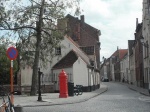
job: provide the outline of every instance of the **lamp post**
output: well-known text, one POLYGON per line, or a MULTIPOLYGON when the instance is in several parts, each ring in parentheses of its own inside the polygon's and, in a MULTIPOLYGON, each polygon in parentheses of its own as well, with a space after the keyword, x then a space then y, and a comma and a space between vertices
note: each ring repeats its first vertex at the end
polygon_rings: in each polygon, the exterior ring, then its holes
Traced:
POLYGON ((38 100, 36 101, 42 101, 41 92, 41 75, 44 73, 40 71, 40 69, 39 67, 38 74, 38 85, 39 83, 38 88, 38 100))
MULTIPOLYGON (((144 55, 148 55, 150 53, 148 52, 149 46, 147 42, 145 44, 144 39, 144 37, 142 37, 141 36, 140 41, 142 44, 147 50, 145 52, 147 53, 144 55)), ((150 95, 150 79, 148 79, 148 91, 150 95)), ((144 66, 145 66, 145 65, 144 64, 144 66)), ((148 66, 148 68, 149 68, 149 67, 148 66)), ((149 77, 150 77, 150 76, 149 75, 149 77)))

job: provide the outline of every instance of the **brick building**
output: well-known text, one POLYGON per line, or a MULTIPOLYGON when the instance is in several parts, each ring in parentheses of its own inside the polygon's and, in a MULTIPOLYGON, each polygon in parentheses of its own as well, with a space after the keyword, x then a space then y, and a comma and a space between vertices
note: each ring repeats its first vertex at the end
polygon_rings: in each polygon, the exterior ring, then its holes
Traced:
POLYGON ((84 15, 81 15, 79 20, 77 17, 74 17, 68 14, 65 19, 61 19, 61 22, 59 19, 59 23, 58 27, 62 29, 64 29, 64 27, 66 27, 66 31, 65 32, 77 43, 80 47, 91 59, 91 63, 94 62, 95 59, 97 63, 93 63, 95 67, 96 68, 100 69, 100 46, 99 37, 101 34, 100 30, 97 29, 91 26, 86 23, 85 24, 84 15))
POLYGON ((142 87, 144 87, 144 73, 143 70, 144 72, 143 67, 143 51, 142 46, 143 48, 142 42, 141 44, 140 40, 142 36, 142 23, 138 23, 138 19, 137 18, 136 26, 135 41, 135 46, 134 44, 135 50, 135 72, 136 76, 137 86, 142 87))

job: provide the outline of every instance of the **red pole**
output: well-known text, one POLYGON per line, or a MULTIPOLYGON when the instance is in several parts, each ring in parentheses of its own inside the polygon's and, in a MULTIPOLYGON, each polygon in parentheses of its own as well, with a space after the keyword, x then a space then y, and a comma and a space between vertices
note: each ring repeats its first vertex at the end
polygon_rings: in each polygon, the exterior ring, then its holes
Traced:
POLYGON ((10 73, 10 82, 11 94, 11 100, 12 104, 14 104, 14 100, 13 91, 13 60, 11 60, 11 64, 10 73))

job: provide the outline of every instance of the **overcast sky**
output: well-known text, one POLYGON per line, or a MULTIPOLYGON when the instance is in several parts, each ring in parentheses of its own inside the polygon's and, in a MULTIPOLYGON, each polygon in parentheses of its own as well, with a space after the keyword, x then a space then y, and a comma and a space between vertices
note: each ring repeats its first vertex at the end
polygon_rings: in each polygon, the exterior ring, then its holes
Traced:
POLYGON ((127 49, 128 44, 128 40, 133 40, 136 26, 136 18, 138 18, 140 24, 142 21, 142 0, 82 0, 81 5, 81 9, 83 9, 83 11, 82 13, 85 17, 85 22, 94 27, 100 30, 101 30, 100 43, 101 41, 101 48, 100 52, 101 58, 101 60, 103 56, 106 58, 108 58, 116 51, 117 47, 117 46, 121 49, 127 49))
POLYGON ((101 46, 100 55, 102 60, 103 55, 105 58, 109 58, 117 49, 117 45, 120 49, 127 49, 128 44, 128 40, 133 40, 136 26, 136 18, 140 19, 139 20, 139 23, 141 23, 142 19, 142 1, 144 0, 81 0, 80 8, 83 10, 81 14, 85 16, 85 22, 90 25, 100 30, 101 30, 101 34, 100 38, 101 46))

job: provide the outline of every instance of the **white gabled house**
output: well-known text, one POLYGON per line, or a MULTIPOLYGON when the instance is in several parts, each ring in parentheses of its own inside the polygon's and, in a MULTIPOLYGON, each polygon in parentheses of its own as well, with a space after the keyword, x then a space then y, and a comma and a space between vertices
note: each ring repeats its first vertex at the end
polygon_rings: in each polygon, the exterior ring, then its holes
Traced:
MULTIPOLYGON (((95 69, 94 66, 91 65, 91 61, 92 59, 87 56, 79 47, 70 37, 65 36, 63 41, 61 42, 61 46, 63 46, 65 47, 62 47, 61 52, 62 58, 52 67, 52 71, 53 81, 55 82, 55 86, 54 86, 55 91, 59 91, 59 81, 58 76, 62 69, 67 73, 68 77, 68 82, 71 82, 75 84, 73 85, 83 85, 84 90, 82 91, 91 91, 96 89, 100 87, 100 75, 99 70, 95 69)), ((57 56, 52 60, 55 60, 56 63, 57 56)), ((94 55, 92 58, 94 59, 94 55)))
MULTIPOLYGON (((53 58, 51 63, 47 62, 47 68, 40 68, 41 72, 43 72, 43 74, 41 76, 41 80, 42 88, 43 92, 50 92, 59 91, 59 77, 58 77, 62 69, 67 73, 68 77, 68 82, 71 82, 75 84, 73 85, 83 85, 83 91, 91 91, 99 88, 100 86, 100 73, 98 69, 96 67, 97 64, 95 60, 95 55, 91 56, 90 54, 90 57, 83 52, 79 47, 70 37, 66 36, 64 36, 64 40, 61 41, 60 46, 59 48, 55 48, 55 57, 53 58)), ((32 78, 32 68, 29 66, 25 66, 27 67, 22 68, 20 74, 21 84, 21 91, 24 92, 29 92, 30 90, 32 78)))

